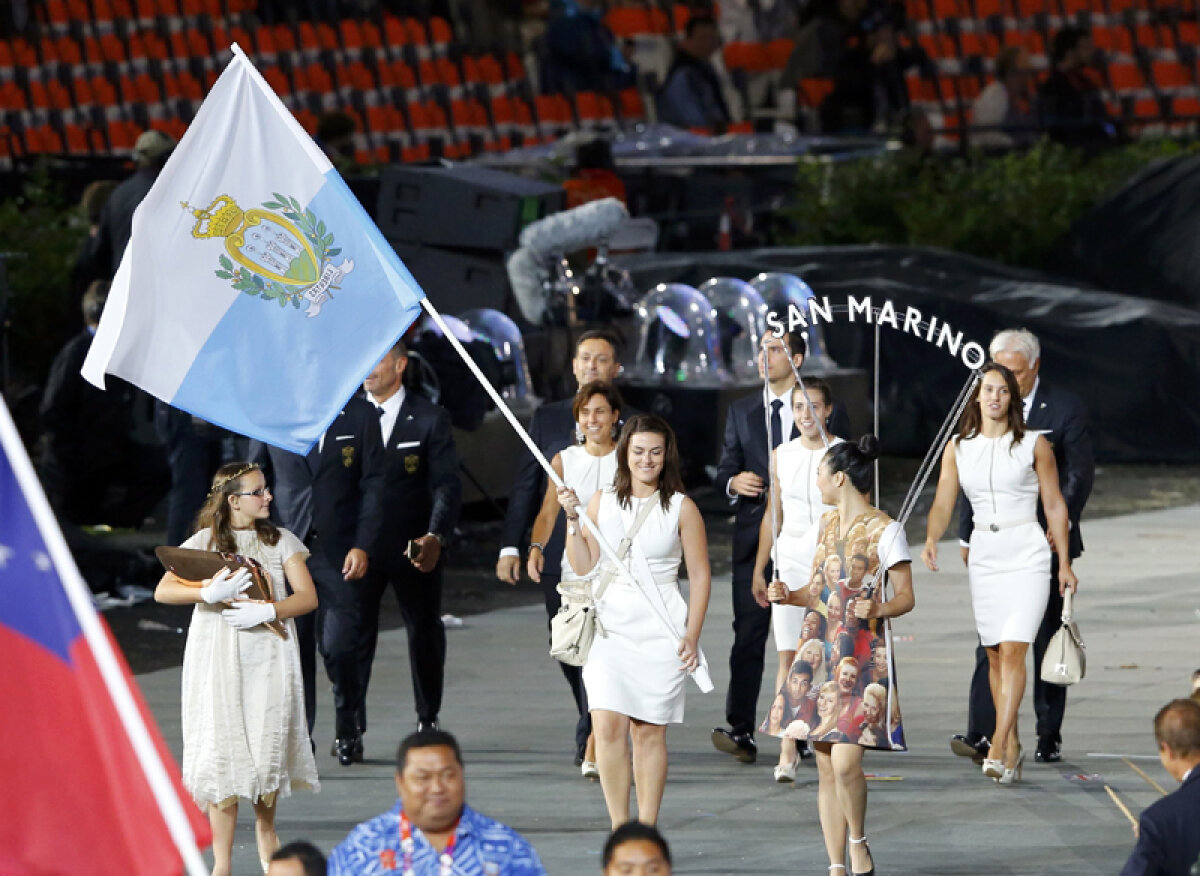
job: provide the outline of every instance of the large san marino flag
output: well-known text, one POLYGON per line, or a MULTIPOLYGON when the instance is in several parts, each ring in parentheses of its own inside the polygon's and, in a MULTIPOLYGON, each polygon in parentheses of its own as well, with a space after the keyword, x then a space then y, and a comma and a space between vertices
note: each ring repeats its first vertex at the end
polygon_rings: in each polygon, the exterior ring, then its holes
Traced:
POLYGON ((303 454, 315 443, 371 368, 417 316, 423 292, 331 164, 236 44, 233 56, 133 218, 132 235, 114 279, 107 304, 82 374, 103 389, 104 373, 120 376, 173 406, 231 430, 303 454))

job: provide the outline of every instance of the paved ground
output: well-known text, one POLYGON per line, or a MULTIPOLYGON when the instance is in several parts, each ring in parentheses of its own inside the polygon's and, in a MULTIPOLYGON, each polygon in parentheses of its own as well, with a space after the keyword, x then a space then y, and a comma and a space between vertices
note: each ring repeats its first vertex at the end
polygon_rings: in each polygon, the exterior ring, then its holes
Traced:
MULTIPOLYGON (((1190 672, 1200 663, 1196 642, 1200 605, 1191 541, 1200 526, 1200 504, 1089 522, 1086 532, 1088 551, 1076 568, 1083 584, 1076 611, 1088 644, 1088 677, 1071 695, 1064 732, 1066 761, 1059 766, 1028 765, 1021 785, 1001 789, 947 749, 946 737, 962 729, 974 638, 965 574, 953 561, 938 575, 916 569, 917 609, 895 626, 909 754, 869 754, 870 794, 868 829, 880 874, 1116 874, 1133 842, 1128 825, 1102 788, 1107 781, 1136 813, 1159 795, 1120 758, 1098 755, 1125 755, 1165 788, 1172 784, 1154 756, 1150 720, 1158 705, 1188 690, 1190 672)), ((565 683, 545 651, 544 612, 534 604, 468 617, 464 628, 450 631, 444 726, 458 734, 466 750, 469 799, 474 806, 518 828, 535 844, 551 874, 595 873, 607 823, 599 786, 580 779, 571 763, 571 711, 565 683)), ((727 577, 720 577, 703 638, 719 691, 705 696, 690 688, 686 723, 668 733, 672 769, 660 822, 677 858, 677 872, 687 874, 826 873, 815 809, 815 771, 806 767, 794 787, 771 784, 771 739, 757 765, 744 766, 710 749, 708 729, 722 722, 730 616, 727 577)), ((357 823, 394 803, 391 759, 397 740, 414 726, 404 635, 395 629, 381 635, 371 693, 367 764, 343 769, 328 755, 331 705, 324 690, 318 716, 318 761, 323 783, 320 795, 300 794, 281 803, 279 826, 283 840, 305 837, 329 851, 357 823)), ((144 674, 138 679, 170 745, 179 753, 179 670, 170 668, 144 674)), ((243 814, 235 857, 237 873, 254 874, 257 868, 249 815, 243 814)), ((1025 741, 1033 739, 1033 710, 1026 698, 1020 727, 1025 741)))

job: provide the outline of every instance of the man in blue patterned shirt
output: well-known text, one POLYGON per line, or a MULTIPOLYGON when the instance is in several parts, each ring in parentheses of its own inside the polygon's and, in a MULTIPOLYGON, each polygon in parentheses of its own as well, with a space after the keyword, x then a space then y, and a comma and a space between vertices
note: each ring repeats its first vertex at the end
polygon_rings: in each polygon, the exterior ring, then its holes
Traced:
POLYGON ((405 876, 542 876, 546 873, 533 847, 516 831, 471 809, 465 803, 465 785, 461 750, 454 736, 441 730, 426 730, 409 735, 399 746, 395 779, 400 799, 391 810, 355 827, 344 841, 336 847, 328 863, 329 876, 379 876, 393 872, 405 876))

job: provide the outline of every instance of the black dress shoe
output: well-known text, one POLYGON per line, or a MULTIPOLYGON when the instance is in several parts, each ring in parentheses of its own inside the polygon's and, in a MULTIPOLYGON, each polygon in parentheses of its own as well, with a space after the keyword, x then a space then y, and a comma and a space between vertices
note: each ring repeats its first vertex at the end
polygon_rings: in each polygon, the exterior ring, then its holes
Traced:
POLYGON ((754 763, 757 758, 757 745, 752 735, 744 732, 734 732, 721 728, 714 728, 711 734, 712 743, 717 750, 732 755, 742 762, 747 764, 754 763))
POLYGON ((1041 738, 1039 741, 1035 754, 1036 761, 1044 763, 1056 763, 1061 762, 1062 758, 1061 751, 1061 743, 1051 738, 1041 738))
POLYGON ((418 722, 417 733, 440 730, 439 724, 436 718, 428 721, 421 720, 418 722))
POLYGON ((354 763, 362 763, 364 759, 364 749, 361 735, 335 739, 332 752, 337 758, 339 763, 343 766, 348 766, 354 763))
POLYGON ((985 738, 975 740, 965 734, 957 734, 950 737, 950 746, 953 753, 962 757, 969 757, 977 765, 981 765, 986 757, 990 748, 990 742, 985 738))

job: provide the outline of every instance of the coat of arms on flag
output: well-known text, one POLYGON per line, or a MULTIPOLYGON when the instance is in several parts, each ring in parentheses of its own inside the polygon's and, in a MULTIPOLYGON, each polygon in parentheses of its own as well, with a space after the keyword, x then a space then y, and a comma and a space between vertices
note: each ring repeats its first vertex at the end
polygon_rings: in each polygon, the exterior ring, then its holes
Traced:
POLYGON ((185 201, 181 206, 197 219, 191 234, 196 239, 224 238, 227 254, 219 257, 220 268, 214 272, 219 279, 230 280, 233 288, 249 295, 276 301, 282 308, 290 304, 298 310, 307 301, 306 316, 316 317, 325 303, 332 299, 331 290, 339 289, 341 279, 353 270, 354 262, 349 258, 334 266, 332 259, 341 253, 333 234, 311 209, 306 209, 293 197, 273 193, 274 200, 263 202, 261 207, 243 211, 229 194, 218 195, 206 209, 195 209, 185 201))

